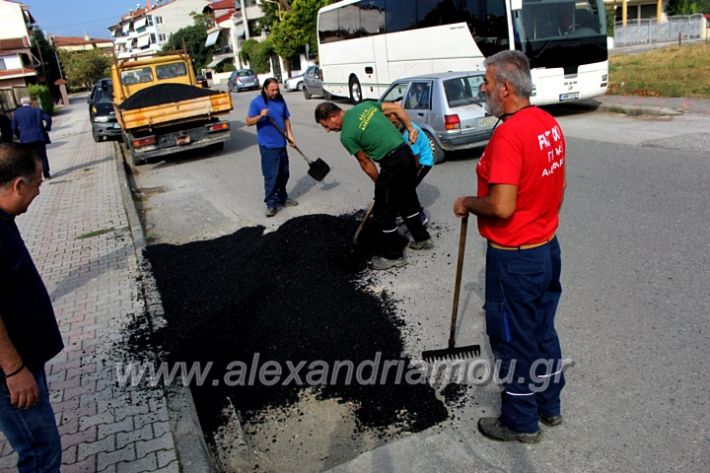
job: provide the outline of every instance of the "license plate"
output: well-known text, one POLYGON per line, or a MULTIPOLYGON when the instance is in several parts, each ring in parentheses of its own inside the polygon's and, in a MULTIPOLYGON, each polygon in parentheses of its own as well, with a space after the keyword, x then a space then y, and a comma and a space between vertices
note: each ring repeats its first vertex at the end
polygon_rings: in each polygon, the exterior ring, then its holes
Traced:
POLYGON ((479 119, 478 123, 479 127, 484 128, 488 128, 493 127, 498 119, 497 117, 492 116, 490 117, 486 117, 479 119))
POLYGON ((190 143, 191 141, 191 139, 189 135, 185 135, 187 136, 180 136, 176 137, 176 144, 179 145, 186 145, 190 143))
POLYGON ((573 93, 564 93, 559 95, 559 99, 561 102, 564 101, 575 100, 579 98, 579 92, 575 92, 573 93))

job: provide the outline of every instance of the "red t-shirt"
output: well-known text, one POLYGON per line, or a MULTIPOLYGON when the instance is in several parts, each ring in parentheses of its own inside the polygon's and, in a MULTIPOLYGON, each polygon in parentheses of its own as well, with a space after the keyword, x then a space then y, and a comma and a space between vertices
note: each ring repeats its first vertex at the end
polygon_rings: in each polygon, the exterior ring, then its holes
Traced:
POLYGON ((478 217, 478 227, 482 236, 500 245, 512 247, 542 242, 552 237, 558 227, 558 215, 562 200, 564 180, 565 141, 559 124, 550 114, 536 107, 528 107, 517 112, 497 127, 477 166, 478 186, 478 197, 488 196, 490 184, 509 184, 518 186, 515 211, 507 220, 478 217))

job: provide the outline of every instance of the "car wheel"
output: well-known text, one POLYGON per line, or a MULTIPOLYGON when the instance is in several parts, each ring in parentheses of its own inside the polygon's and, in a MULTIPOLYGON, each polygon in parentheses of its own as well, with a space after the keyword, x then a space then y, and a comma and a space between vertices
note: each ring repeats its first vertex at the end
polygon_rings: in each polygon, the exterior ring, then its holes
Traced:
POLYGON ((445 161, 445 153, 444 151, 429 132, 424 130, 425 135, 429 141, 433 156, 434 164, 439 164, 445 161))
POLYGON ((296 86, 296 90, 302 90, 303 86, 303 83, 302 82, 298 82, 296 86))
POLYGON ((362 100, 362 92, 360 83, 356 76, 350 79, 349 85, 350 99, 353 104, 359 104, 362 100))
POLYGON ((302 90, 303 90, 303 94, 305 98, 305 99, 310 100, 312 97, 311 93, 310 93, 305 85, 303 85, 302 90))

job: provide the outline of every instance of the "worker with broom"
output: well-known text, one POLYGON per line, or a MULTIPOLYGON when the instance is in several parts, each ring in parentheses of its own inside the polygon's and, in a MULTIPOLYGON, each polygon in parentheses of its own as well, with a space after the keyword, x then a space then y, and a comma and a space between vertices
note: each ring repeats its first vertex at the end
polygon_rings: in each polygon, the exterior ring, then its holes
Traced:
POLYGON ((502 441, 538 442, 542 436, 538 421, 549 426, 561 424, 560 394, 565 382, 562 371, 560 343, 554 325, 555 313, 561 293, 560 277, 561 259, 556 233, 565 187, 565 140, 558 122, 546 112, 529 104, 532 85, 528 59, 519 51, 505 50, 485 60, 486 71, 483 88, 488 111, 503 121, 495 130, 477 166, 478 187, 477 196, 458 197, 452 210, 460 219, 471 213, 477 216, 479 232, 488 242, 486 258, 485 297, 486 329, 493 353, 500 365, 502 384, 500 416, 479 419, 478 429, 486 437, 502 441))
POLYGON ((375 199, 372 214, 380 232, 375 244, 376 257, 370 263, 371 269, 382 270, 406 265, 403 250, 402 237, 398 232, 396 217, 401 215, 413 239, 408 247, 415 250, 425 250, 433 247, 432 239, 420 220, 420 205, 416 190, 416 162, 409 146, 384 114, 395 113, 409 132, 409 142, 415 143, 418 135, 402 106, 394 103, 365 101, 345 111, 331 102, 323 102, 315 109, 315 120, 327 131, 341 131, 340 141, 349 153, 355 156, 363 171, 375 182, 375 199), (380 166, 379 172, 375 162, 380 166))

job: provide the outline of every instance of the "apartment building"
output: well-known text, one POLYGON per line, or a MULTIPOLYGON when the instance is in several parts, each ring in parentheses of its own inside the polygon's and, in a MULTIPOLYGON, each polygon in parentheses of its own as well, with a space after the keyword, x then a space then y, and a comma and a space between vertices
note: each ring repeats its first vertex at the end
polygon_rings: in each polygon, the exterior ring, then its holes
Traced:
POLYGON ((241 43, 248 39, 255 39, 259 42, 267 37, 260 21, 265 16, 257 0, 223 0, 213 2, 206 6, 202 12, 214 19, 214 26, 209 30, 205 46, 208 47, 216 45, 216 51, 207 67, 214 68, 223 63, 233 64, 237 69, 244 66, 239 55, 241 43))
POLYGON ((37 69, 40 65, 40 61, 31 52, 31 34, 36 22, 31 14, 28 6, 16 1, 0 0, 0 110, 12 110, 19 104, 21 96, 27 95, 26 85, 37 82, 37 69))
POLYGON ((193 13, 201 13, 210 2, 206 0, 165 0, 154 2, 147 0, 144 6, 139 5, 133 10, 122 16, 119 22, 109 28, 114 40, 114 50, 117 58, 125 58, 133 56, 150 56, 161 50, 172 34, 183 28, 194 25, 193 13))

